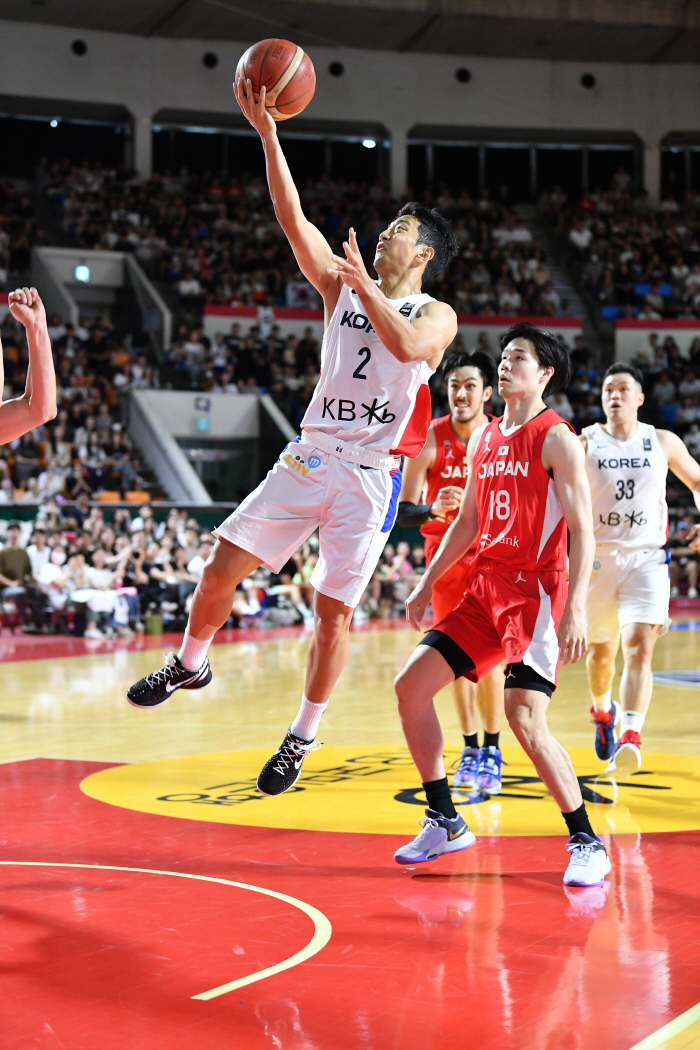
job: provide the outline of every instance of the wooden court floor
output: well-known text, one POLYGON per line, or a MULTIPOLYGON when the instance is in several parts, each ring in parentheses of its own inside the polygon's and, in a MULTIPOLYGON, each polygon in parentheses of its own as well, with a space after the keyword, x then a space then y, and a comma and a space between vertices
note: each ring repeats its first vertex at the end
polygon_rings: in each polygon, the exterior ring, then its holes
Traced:
MULTIPOLYGON (((222 632, 212 652, 213 684, 200 694, 178 692, 162 709, 135 711, 123 698, 128 684, 158 665, 175 638, 98 642, 0 637, 0 803, 3 827, 0 854, 1 1050, 65 1047, 69 1050, 264 1050, 379 1050, 440 1047, 457 1037, 491 1050, 688 1050, 700 1043, 700 907, 697 876, 700 840, 700 622, 678 622, 656 647, 654 700, 645 726, 643 771, 626 784, 612 783, 593 753, 584 665, 563 669, 549 724, 571 752, 596 829, 605 838, 614 866, 607 886, 565 891, 560 879, 567 859, 562 818, 507 728, 502 737, 507 766, 502 795, 490 800, 455 792, 455 800, 478 838, 475 848, 418 868, 401 869, 391 859, 395 848, 415 834, 424 801, 400 731, 390 683, 417 640, 401 623, 383 623, 352 634, 350 659, 322 724, 323 749, 308 758, 298 788, 276 801, 255 792, 255 775, 286 729, 301 694, 307 635, 297 630, 222 632)), ((438 697, 448 759, 456 758, 461 740, 449 692, 438 697)))

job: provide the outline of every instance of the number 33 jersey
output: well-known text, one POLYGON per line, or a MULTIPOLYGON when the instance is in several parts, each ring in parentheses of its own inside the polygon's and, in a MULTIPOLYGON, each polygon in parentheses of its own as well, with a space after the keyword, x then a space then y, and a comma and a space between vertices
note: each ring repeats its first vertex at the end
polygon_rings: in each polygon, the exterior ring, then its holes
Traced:
MULTIPOLYGON (((358 447, 386 454, 417 456, 423 447, 431 420, 431 400, 428 384, 432 371, 425 361, 402 363, 393 356, 380 340, 365 313, 358 295, 344 284, 323 340, 320 379, 302 421, 302 429, 308 432, 321 432, 358 447)), ((387 301, 409 321, 414 320, 421 307, 435 299, 423 293, 387 301)))
POLYGON ((616 550, 624 553, 661 547, 666 543, 668 519, 666 496, 666 482, 668 464, 654 427, 640 422, 634 437, 625 442, 614 439, 597 423, 582 430, 587 440, 586 468, 591 488, 596 546, 604 550, 616 550))
POLYGON ((565 422, 553 409, 546 409, 507 436, 502 435, 498 420, 493 420, 482 432, 474 457, 475 494, 478 513, 478 551, 477 572, 500 572, 518 569, 525 571, 560 571, 566 568, 566 525, 554 482, 542 465, 542 448, 547 434, 552 427, 565 422))

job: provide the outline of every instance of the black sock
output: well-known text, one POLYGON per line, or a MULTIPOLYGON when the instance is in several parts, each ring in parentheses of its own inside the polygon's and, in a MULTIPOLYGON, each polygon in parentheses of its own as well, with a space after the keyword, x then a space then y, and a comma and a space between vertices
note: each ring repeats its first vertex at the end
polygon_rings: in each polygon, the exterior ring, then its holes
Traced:
POLYGON ((478 735, 476 732, 471 734, 463 734, 464 744, 465 747, 478 749, 478 735))
POLYGON ((596 837, 589 820, 586 810, 585 803, 583 803, 575 810, 569 813, 562 813, 570 834, 584 833, 594 838, 596 837))
POLYGON ((498 749, 499 745, 499 732, 494 733, 490 733, 486 731, 484 733, 484 747, 493 747, 498 749))
POLYGON ((446 776, 440 779, 430 782, 423 783, 423 787, 425 791, 428 807, 433 810, 437 811, 449 819, 453 819, 457 816, 457 812, 451 798, 447 777, 446 776))

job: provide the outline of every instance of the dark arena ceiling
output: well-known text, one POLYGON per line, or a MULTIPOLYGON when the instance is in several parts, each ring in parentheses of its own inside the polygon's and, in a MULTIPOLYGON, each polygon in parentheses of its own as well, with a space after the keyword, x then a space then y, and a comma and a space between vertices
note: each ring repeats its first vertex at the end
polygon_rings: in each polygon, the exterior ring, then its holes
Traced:
POLYGON ((0 18, 148 36, 250 41, 268 36, 290 37, 304 47, 316 45, 516 58, 536 58, 587 61, 696 63, 700 57, 700 0, 93 0, 91 0, 0 0, 0 18))

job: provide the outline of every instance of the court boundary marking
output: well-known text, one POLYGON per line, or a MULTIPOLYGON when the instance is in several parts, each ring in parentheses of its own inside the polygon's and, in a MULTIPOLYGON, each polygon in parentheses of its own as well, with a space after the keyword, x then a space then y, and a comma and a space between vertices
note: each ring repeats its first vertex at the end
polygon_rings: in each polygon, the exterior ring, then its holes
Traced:
POLYGON ((47 862, 9 861, 1 860, 0 866, 19 866, 52 867, 122 871, 149 874, 164 875, 226 885, 273 897, 290 904, 305 913, 314 923, 314 934, 306 946, 287 959, 242 978, 192 996, 192 999, 209 1000, 284 971, 300 964, 320 952, 330 939, 332 932, 332 925, 326 916, 318 909, 304 901, 278 891, 227 879, 181 872, 176 872, 159 869, 146 869, 125 866, 60 862, 47 862))
POLYGON ((685 1030, 693 1023, 700 1019, 700 1002, 693 1007, 683 1013, 652 1034, 633 1046, 629 1050, 657 1050, 664 1042, 685 1030))

